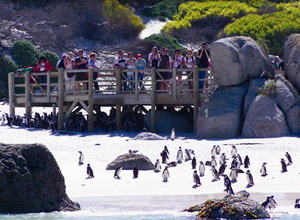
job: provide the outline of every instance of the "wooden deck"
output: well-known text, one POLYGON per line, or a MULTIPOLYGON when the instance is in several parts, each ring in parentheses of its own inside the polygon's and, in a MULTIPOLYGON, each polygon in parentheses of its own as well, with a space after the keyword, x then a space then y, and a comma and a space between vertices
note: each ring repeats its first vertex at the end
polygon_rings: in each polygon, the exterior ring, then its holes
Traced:
MULTIPOLYGON (((194 107, 194 122, 197 116, 198 108, 203 100, 208 97, 214 90, 214 83, 212 74, 206 69, 209 73, 205 79, 198 79, 198 73, 199 69, 195 67, 194 69, 145 69, 143 80, 138 80, 138 72, 134 69, 134 80, 127 80, 125 75, 128 70, 112 70, 88 69, 86 74, 89 76, 89 80, 83 81, 75 81, 83 87, 78 91, 73 90, 69 91, 65 89, 70 83, 66 83, 64 77, 68 73, 61 68, 58 72, 36 73, 32 74, 28 73, 24 75, 18 76, 14 73, 9 73, 9 92, 10 114, 15 115, 15 107, 25 107, 26 111, 26 115, 31 116, 32 112, 32 107, 38 106, 53 107, 54 112, 58 106, 58 128, 63 129, 63 123, 72 113, 75 107, 80 106, 88 112, 89 131, 93 131, 94 125, 95 106, 116 106, 117 112, 117 129, 121 129, 121 107, 129 105, 145 105, 151 106, 151 109, 155 109, 157 105, 162 105, 183 106, 189 105, 194 107), (47 75, 47 83, 39 83, 38 76, 47 75), (162 72, 170 72, 170 79, 167 80, 162 77, 162 72), (133 85, 130 89, 124 90, 124 83, 133 85), (164 90, 160 90, 157 84, 164 84, 167 88, 164 90), (94 72, 98 72, 98 78, 94 81, 92 76, 94 72), (100 89, 96 91, 93 85, 96 81, 100 89), (205 85, 203 89, 199 89, 198 83, 201 82, 205 85), (30 77, 37 77, 34 83, 30 83, 30 77), (88 89, 85 90, 83 85, 87 85, 88 89)), ((155 111, 151 111, 151 131, 155 132, 155 111)), ((67 72, 83 72, 83 70, 73 70, 67 72)))

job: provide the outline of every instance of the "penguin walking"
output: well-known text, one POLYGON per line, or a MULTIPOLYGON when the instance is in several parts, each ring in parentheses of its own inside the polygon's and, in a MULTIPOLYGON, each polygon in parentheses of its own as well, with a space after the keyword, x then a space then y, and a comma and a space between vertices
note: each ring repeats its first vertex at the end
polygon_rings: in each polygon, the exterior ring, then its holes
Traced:
POLYGON ((117 179, 121 179, 120 174, 122 170, 122 167, 120 166, 118 167, 117 168, 114 173, 114 178, 117 179))
POLYGON ((179 147, 179 149, 177 153, 177 162, 178 164, 182 163, 183 159, 183 153, 181 147, 179 147))
POLYGON ((237 150, 235 146, 236 145, 232 145, 231 154, 232 157, 237 156, 237 150))
POLYGON ((163 181, 164 182, 168 182, 168 179, 170 176, 168 169, 168 166, 166 166, 162 173, 163 181))
POLYGON ((261 167, 260 172, 261 176, 264 176, 262 177, 267 176, 267 172, 266 165, 267 163, 264 162, 261 167))
POLYGON ((170 138, 172 141, 176 138, 175 129, 176 128, 172 128, 170 138))
POLYGON ((250 160, 248 156, 249 155, 246 155, 244 161, 244 168, 249 168, 250 164, 250 160))
POLYGON ((133 167, 133 178, 138 178, 139 171, 136 165, 133 167))
POLYGON ((84 163, 83 160, 84 162, 84 156, 82 152, 80 151, 77 152, 81 155, 79 155, 79 160, 78 164, 81 165, 85 164, 84 163))
POLYGON ((165 164, 169 158, 168 155, 167 151, 163 150, 160 155, 161 155, 162 159, 162 163, 165 164))
POLYGON ((281 160, 281 164, 282 172, 287 172, 287 166, 284 159, 282 157, 281 160))
POLYGON ((212 182, 218 181, 219 179, 218 171, 217 171, 215 167, 212 167, 211 169, 213 178, 212 182))
POLYGON ((87 164, 87 175, 88 175, 87 179, 94 178, 93 170, 92 169, 90 165, 91 164, 87 164))
POLYGON ((154 166, 154 172, 160 172, 161 171, 161 167, 159 159, 157 159, 154 166))
POLYGON ((211 160, 211 167, 217 167, 217 162, 214 155, 213 157, 212 155, 211 160))
POLYGON ((196 162, 196 157, 193 157, 192 161, 191 165, 192 163, 192 169, 196 169, 197 161, 196 162))
POLYGON ((188 161, 192 159, 191 156, 190 151, 187 149, 185 149, 185 161, 188 161))
POLYGON ((200 161, 199 169, 199 173, 200 177, 204 176, 205 172, 205 166, 203 162, 204 161, 200 161))
POLYGON ((211 150, 211 156, 214 156, 215 158, 216 154, 216 145, 214 145, 211 150))
POLYGON ((197 173, 197 170, 195 170, 193 174, 193 180, 195 184, 193 187, 195 188, 201 185, 200 178, 197 173))
POLYGON ((230 177, 232 183, 238 182, 237 181, 238 176, 237 169, 238 168, 231 168, 230 177))
POLYGON ((247 188, 253 187, 252 186, 254 185, 253 177, 251 173, 250 174, 250 170, 248 170, 246 171, 247 183, 248 181, 247 188))
POLYGON ((291 165, 293 163, 292 160, 292 159, 289 153, 287 151, 285 155, 288 161, 288 164, 286 165, 291 165))
POLYGON ((231 182, 228 176, 229 175, 224 175, 224 182, 225 190, 223 191, 227 192, 227 193, 229 196, 234 195, 233 188, 232 190, 231 182))
POLYGON ((220 166, 218 174, 219 176, 223 175, 227 166, 226 164, 226 160, 225 163, 220 166))
POLYGON ((218 156, 221 152, 221 148, 218 144, 216 147, 216 153, 218 156))

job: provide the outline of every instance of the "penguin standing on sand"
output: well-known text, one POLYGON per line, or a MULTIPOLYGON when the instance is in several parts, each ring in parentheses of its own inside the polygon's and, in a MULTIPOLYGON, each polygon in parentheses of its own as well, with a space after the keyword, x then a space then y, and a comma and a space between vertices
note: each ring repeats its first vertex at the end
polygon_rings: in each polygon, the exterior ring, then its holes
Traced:
POLYGON ((87 175, 88 175, 87 179, 94 178, 93 170, 92 169, 90 165, 91 164, 87 164, 87 175))
POLYGON ((179 149, 177 153, 177 163, 182 163, 183 159, 183 153, 181 147, 179 147, 179 149))
POLYGON ((214 145, 211 150, 211 156, 214 156, 215 158, 216 154, 216 145, 214 145))
POLYGON ((168 169, 168 166, 166 166, 162 173, 163 181, 164 182, 168 182, 168 179, 170 176, 168 169))
POLYGON ((78 164, 81 165, 83 165, 84 164, 83 160, 84 162, 84 157, 82 152, 80 151, 77 152, 81 155, 79 155, 79 160, 78 164))
POLYGON ((223 165, 226 161, 226 157, 225 153, 222 153, 220 157, 219 163, 221 164, 219 165, 223 165))
POLYGON ((246 155, 244 161, 244 168, 249 168, 250 164, 250 160, 248 156, 249 155, 246 155))
POLYGON ((197 187, 201 185, 200 179, 197 173, 197 170, 195 170, 193 174, 193 180, 195 184, 194 187, 197 187))
POLYGON ((221 152, 221 149, 219 145, 217 145, 216 148, 216 153, 218 156, 221 152))
POLYGON ((199 169, 199 173, 200 177, 204 176, 205 170, 205 166, 203 162, 204 161, 200 161, 199 169))
POLYGON ((138 178, 139 171, 136 165, 133 167, 133 178, 138 178))
POLYGON ((237 150, 235 146, 236 145, 232 145, 231 154, 232 157, 237 156, 237 150))
POLYGON ((243 166, 243 162, 241 157, 240 154, 237 154, 237 159, 239 164, 239 168, 242 164, 243 166))
POLYGON ((214 155, 213 157, 212 155, 211 160, 211 167, 217 167, 217 162, 214 155))
POLYGON ((285 155, 288 161, 288 164, 286 165, 291 165, 292 163, 292 159, 289 153, 287 151, 285 155))
POLYGON ((176 138, 175 129, 176 128, 172 128, 170 138, 172 141, 176 138))
POLYGON ((217 171, 215 167, 212 167, 211 169, 213 178, 212 182, 218 181, 219 179, 218 171, 217 171))
POLYGON ((282 172, 287 172, 287 166, 284 159, 282 157, 281 160, 281 164, 282 172))
POLYGON ((170 154, 168 149, 166 145, 164 147, 164 151, 169 155, 170 154))
POLYGON ((161 171, 161 167, 159 159, 157 159, 154 166, 154 172, 160 172, 161 171))
POLYGON ((266 165, 267 163, 264 162, 261 167, 260 172, 261 176, 264 176, 262 177, 267 176, 267 172, 266 165))
POLYGON ((114 178, 117 179, 121 179, 120 174, 122 170, 122 167, 120 166, 118 167, 117 168, 114 173, 114 178))
POLYGON ((239 168, 239 164, 236 156, 234 156, 231 163, 231 167, 229 168, 239 168))
POLYGON ((270 208, 268 209, 274 208, 278 205, 277 204, 275 200, 273 195, 271 196, 267 196, 266 201, 264 201, 261 205, 265 208, 270 208))
POLYGON ((219 176, 224 174, 226 167, 227 167, 226 162, 225 160, 225 163, 220 166, 218 174, 219 176))
POLYGON ((185 161, 188 161, 192 159, 191 156, 191 155, 188 149, 185 149, 185 161))
POLYGON ((237 181, 238 176, 237 169, 238 168, 231 168, 230 177, 232 183, 238 182, 237 181))
POLYGON ((193 157, 192 161, 191 165, 192 163, 192 169, 196 169, 197 161, 196 162, 196 157, 193 157))
POLYGON ((254 184, 253 177, 251 173, 250 174, 250 170, 247 170, 246 173, 247 180, 248 184, 247 183, 247 188, 252 187, 254 184))
POLYGON ((165 164, 169 158, 168 155, 167 151, 165 150, 163 150, 160 155, 161 155, 162 159, 162 163, 165 164))
POLYGON ((234 195, 233 188, 232 190, 231 182, 228 176, 226 175, 224 175, 224 183, 225 189, 224 191, 228 193, 229 196, 234 195))

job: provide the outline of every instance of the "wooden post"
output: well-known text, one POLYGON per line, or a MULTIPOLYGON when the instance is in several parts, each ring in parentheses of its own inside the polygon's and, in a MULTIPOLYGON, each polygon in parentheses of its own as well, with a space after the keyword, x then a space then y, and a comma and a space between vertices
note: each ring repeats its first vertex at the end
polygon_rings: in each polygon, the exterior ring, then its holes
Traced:
POLYGON ((55 119, 56 117, 56 112, 57 114, 56 109, 56 104, 54 104, 56 103, 52 104, 52 110, 53 118, 51 119, 55 119))
POLYGON ((194 67, 193 71, 193 75, 194 83, 193 89, 194 101, 193 99, 194 105, 194 110, 193 121, 194 133, 196 133, 197 118, 198 114, 199 102, 199 80, 198 67, 194 67))
POLYGON ((173 68, 172 75, 172 86, 173 84, 172 91, 173 99, 175 100, 177 99, 177 95, 176 93, 178 92, 176 91, 177 89, 176 73, 176 68, 173 68))
POLYGON ((48 70, 46 77, 47 75, 47 90, 46 88, 47 95, 47 99, 49 103, 50 101, 50 97, 51 93, 50 95, 51 91, 50 84, 51 83, 50 78, 50 73, 48 70))
POLYGON ((121 104, 116 104, 116 123, 117 129, 119 132, 122 128, 122 126, 121 119, 122 121, 121 114, 121 104))
POLYGON ((93 131, 94 127, 94 111, 93 113, 94 108, 93 89, 93 68, 89 68, 89 78, 88 85, 89 83, 88 100, 88 131, 91 132, 93 131))
POLYGON ((12 71, 8 76, 9 76, 8 80, 9 86, 9 114, 15 116, 15 75, 12 71))
POLYGON ((60 68, 58 72, 58 130, 62 130, 63 129, 64 115, 64 81, 64 72, 62 68, 60 68))
POLYGON ((156 77, 155 68, 152 68, 151 73, 151 128, 151 132, 156 132, 156 125, 155 127, 156 121, 156 109, 155 111, 156 103, 156 77))
POLYGON ((135 98, 138 99, 138 82, 139 84, 138 79, 138 71, 139 70, 135 69, 135 75, 134 79, 135 89, 134 87, 135 91, 135 98))
POLYGON ((32 114, 31 103, 30 96, 31 96, 30 92, 31 94, 30 87, 30 74, 29 72, 25 72, 25 104, 26 112, 26 116, 31 118, 32 114))
POLYGON ((115 73, 116 75, 116 93, 119 94, 121 93, 122 84, 121 79, 121 69, 116 69, 115 73))

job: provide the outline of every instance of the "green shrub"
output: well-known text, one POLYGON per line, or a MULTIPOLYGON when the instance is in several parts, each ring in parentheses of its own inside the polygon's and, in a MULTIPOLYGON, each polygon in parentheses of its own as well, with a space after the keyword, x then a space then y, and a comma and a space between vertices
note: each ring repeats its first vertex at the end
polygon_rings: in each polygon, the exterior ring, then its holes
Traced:
POLYGON ((58 55, 55 53, 51 51, 45 51, 40 54, 43 56, 45 56, 46 60, 50 62, 53 68, 55 69, 55 67, 59 59, 60 59, 58 55))
POLYGON ((13 72, 15 72, 17 68, 17 65, 5 56, 6 55, 0 54, 0 91, 0 98, 4 98, 8 96, 8 73, 13 72))
POLYGON ((259 95, 266 96, 270 97, 271 96, 276 92, 276 84, 274 80, 270 80, 269 78, 269 80, 265 82, 265 85, 259 88, 258 87, 259 93, 259 95))
POLYGON ((30 66, 32 66, 37 62, 39 54, 36 48, 31 42, 27 41, 16 41, 13 45, 13 51, 16 62, 17 63, 19 67, 30 66))
POLYGON ((193 24, 201 23, 201 20, 211 16, 216 16, 225 18, 229 18, 232 21, 238 18, 250 13, 254 13, 257 11, 255 8, 251 7, 244 3, 241 3, 237 1, 218 1, 200 2, 196 2, 192 1, 190 2, 184 3, 179 6, 178 14, 173 17, 174 21, 169 22, 164 26, 163 31, 167 33, 172 33, 172 31, 177 30, 186 29, 192 27, 193 24))
POLYGON ((103 5, 103 13, 105 17, 108 21, 110 25, 111 31, 115 32, 116 34, 121 36, 124 38, 134 37, 137 36, 144 27, 143 23, 140 17, 135 15, 134 16, 133 10, 127 7, 121 5, 118 1, 119 0, 104 0, 103 5))

